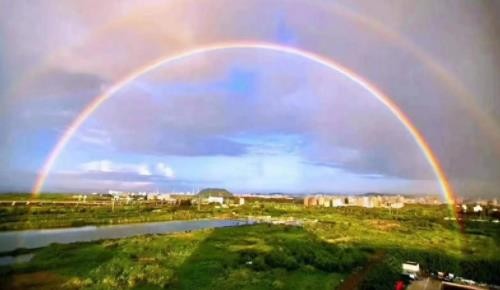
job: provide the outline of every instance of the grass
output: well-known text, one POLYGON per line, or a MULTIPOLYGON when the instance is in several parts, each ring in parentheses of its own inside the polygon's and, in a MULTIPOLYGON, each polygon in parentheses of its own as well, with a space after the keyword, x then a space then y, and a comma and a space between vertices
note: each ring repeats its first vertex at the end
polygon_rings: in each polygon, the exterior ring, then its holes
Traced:
POLYGON ((109 240, 91 243, 79 243, 64 245, 53 245, 36 251, 35 257, 30 263, 2 269, 4 278, 1 285, 12 285, 18 275, 43 271, 57 274, 61 279, 61 285, 67 288, 108 289, 112 288, 127 289, 152 289, 166 287, 173 289, 333 289, 347 273, 364 262, 367 253, 351 248, 340 248, 323 242, 300 227, 261 225, 226 228, 168 235, 153 235, 115 240, 109 240), (330 262, 334 257, 345 257, 342 261, 330 262))
MULTIPOLYGON (((44 217, 37 225, 43 225, 57 219, 74 221, 79 214, 97 222, 121 222, 148 219, 176 219, 182 216, 226 216, 230 217, 263 216, 300 219, 306 221, 302 227, 279 226, 266 224, 164 235, 151 235, 122 239, 64 245, 53 245, 35 251, 35 257, 30 263, 0 268, 0 288, 22 289, 27 279, 38 288, 45 286, 55 288, 55 284, 71 289, 215 289, 334 289, 354 271, 379 253, 382 258, 357 280, 360 289, 392 289, 395 281, 400 278, 401 263, 407 260, 418 261, 426 270, 449 271, 466 278, 489 283, 500 284, 496 269, 500 269, 500 225, 491 223, 466 222, 464 232, 452 221, 443 220, 449 213, 447 207, 410 205, 398 210, 355 208, 304 208, 300 204, 261 202, 228 209, 203 208, 199 213, 195 208, 161 208, 157 211, 137 206, 117 208, 114 213, 108 209, 90 208, 80 212, 76 209, 42 209, 32 216, 44 217), (42 277, 52 277, 46 281, 42 277)), ((1 219, 13 218, 8 212, 1 219)), ((23 219, 21 212, 16 218, 23 219)))
POLYGON ((38 206, 0 207, 0 231, 49 228, 74 227, 88 225, 104 225, 138 223, 179 220, 184 220, 210 218, 226 218, 231 216, 230 212, 217 210, 213 208, 207 208, 200 211, 194 210, 190 207, 167 206, 155 205, 147 205, 139 204, 127 205, 122 204, 115 206, 114 211, 110 207, 102 206, 96 206, 92 207, 84 206, 56 206, 52 205, 38 206))

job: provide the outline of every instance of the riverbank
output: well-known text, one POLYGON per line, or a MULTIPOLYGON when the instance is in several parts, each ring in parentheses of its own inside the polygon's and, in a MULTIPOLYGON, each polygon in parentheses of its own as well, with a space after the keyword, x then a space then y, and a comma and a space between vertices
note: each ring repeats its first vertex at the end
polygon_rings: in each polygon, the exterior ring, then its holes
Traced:
POLYGON ((257 224, 257 225, 198 230, 186 233, 173 233, 166 235, 148 235, 112 240, 106 240, 68 244, 56 244, 34 251, 35 256, 30 262, 0 268, 0 289, 50 288, 85 289, 89 288, 150 289, 238 289, 334 289, 345 275, 343 273, 364 262, 366 253, 360 250, 341 248, 323 243, 321 240, 299 227, 280 225, 257 224))
POLYGON ((126 224, 183 220, 194 220, 215 218, 218 219, 228 219, 235 218, 230 211, 218 209, 212 206, 206 206, 200 209, 190 207, 162 205, 161 203, 155 204, 117 204, 112 208, 108 206, 91 206, 87 204, 77 204, 69 206, 54 205, 49 203, 43 204, 25 204, 10 206, 0 206, 0 232, 4 231, 38 229, 79 227, 82 226, 92 226, 126 224))
POLYGON ((65 244, 79 242, 96 241, 106 239, 116 239, 149 234, 161 234, 197 230, 202 229, 244 225, 251 223, 246 221, 232 220, 223 220, 206 219, 202 220, 176 221, 134 224, 103 226, 89 226, 68 228, 15 231, 0 232, 0 253, 11 252, 20 249, 32 249, 44 247, 54 243, 65 244))

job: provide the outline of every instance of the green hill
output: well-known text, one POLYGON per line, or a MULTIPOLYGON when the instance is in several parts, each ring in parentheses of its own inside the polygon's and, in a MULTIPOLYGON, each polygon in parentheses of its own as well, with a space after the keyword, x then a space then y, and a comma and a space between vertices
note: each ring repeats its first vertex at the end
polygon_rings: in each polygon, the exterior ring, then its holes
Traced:
POLYGON ((227 190, 226 189, 216 188, 208 188, 201 190, 197 195, 203 198, 208 198, 209 196, 216 197, 221 197, 228 198, 233 196, 233 194, 227 190))

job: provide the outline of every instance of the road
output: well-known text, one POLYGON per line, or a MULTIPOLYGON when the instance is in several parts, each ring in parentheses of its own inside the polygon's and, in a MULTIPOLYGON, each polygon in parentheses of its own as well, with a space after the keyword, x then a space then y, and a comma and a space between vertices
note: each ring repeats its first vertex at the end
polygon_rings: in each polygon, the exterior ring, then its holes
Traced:
POLYGON ((407 289, 408 290, 440 290, 441 288, 441 282, 438 280, 433 279, 429 278, 425 278, 425 279, 412 282, 407 289))
POLYGON ((371 270, 379 263, 384 259, 385 253, 381 251, 375 253, 364 267, 358 271, 350 275, 337 289, 340 290, 349 290, 358 289, 359 285, 371 270))

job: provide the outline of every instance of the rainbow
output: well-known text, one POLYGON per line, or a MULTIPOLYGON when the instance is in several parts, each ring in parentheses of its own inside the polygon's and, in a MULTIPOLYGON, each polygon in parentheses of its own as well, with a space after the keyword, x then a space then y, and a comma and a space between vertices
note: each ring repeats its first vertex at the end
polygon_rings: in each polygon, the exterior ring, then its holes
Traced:
MULTIPOLYGON (((330 11, 359 25, 367 30, 375 33, 376 35, 401 48, 408 52, 427 67, 448 90, 453 94, 483 132, 486 138, 489 138, 494 147, 494 153, 500 156, 500 131, 495 120, 476 103, 474 94, 458 79, 452 73, 429 54, 411 41, 382 23, 358 13, 350 8, 337 2, 321 3, 321 10, 330 11)), ((22 93, 22 88, 29 87, 26 83, 39 77, 54 65, 54 61, 59 59, 67 53, 90 42, 100 42, 107 38, 109 34, 116 33, 116 29, 122 25, 135 25, 134 20, 139 16, 147 14, 148 16, 150 10, 157 10, 162 8, 164 3, 149 5, 142 5, 140 9, 135 9, 130 13, 120 18, 114 18, 103 25, 93 32, 87 35, 69 47, 65 47, 54 51, 15 83, 11 84, 9 88, 9 95, 17 95, 22 93)), ((303 2, 310 4, 307 0, 303 2)))
MULTIPOLYGON (((81 126, 104 102, 110 98, 117 92, 139 77, 163 65, 200 54, 209 52, 233 49, 258 49, 274 51, 287 54, 299 56, 324 66, 341 74, 362 87, 389 109, 392 114, 400 121, 411 135, 425 157, 432 169, 439 183, 442 193, 450 206, 454 207, 455 199, 455 195, 443 169, 434 153, 422 134, 404 113, 390 98, 374 85, 351 70, 332 60, 320 55, 300 49, 270 43, 260 42, 225 42, 200 47, 185 51, 158 59, 135 70, 116 82, 99 95, 94 98, 84 109, 70 124, 64 132, 55 146, 50 153, 38 175, 32 190, 33 195, 38 195, 43 187, 50 171, 60 154, 73 136, 81 126)), ((455 214, 455 209, 451 211, 455 214)))

